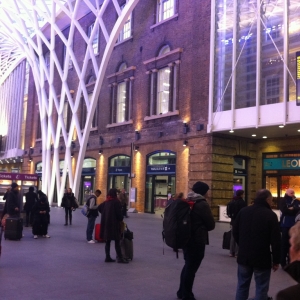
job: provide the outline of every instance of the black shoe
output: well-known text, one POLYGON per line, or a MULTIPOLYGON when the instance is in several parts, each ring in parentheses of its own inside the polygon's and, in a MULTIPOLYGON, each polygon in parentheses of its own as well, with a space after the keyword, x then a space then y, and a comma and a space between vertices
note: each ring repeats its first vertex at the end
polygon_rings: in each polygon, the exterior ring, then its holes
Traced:
POLYGON ((117 260, 115 260, 110 257, 109 257, 105 259, 105 262, 114 262, 117 260))
POLYGON ((64 226, 68 226, 68 223, 65 223, 64 226))
POLYGON ((122 259, 118 259, 117 262, 117 263, 121 263, 128 264, 129 263, 128 260, 127 260, 123 258, 122 259))

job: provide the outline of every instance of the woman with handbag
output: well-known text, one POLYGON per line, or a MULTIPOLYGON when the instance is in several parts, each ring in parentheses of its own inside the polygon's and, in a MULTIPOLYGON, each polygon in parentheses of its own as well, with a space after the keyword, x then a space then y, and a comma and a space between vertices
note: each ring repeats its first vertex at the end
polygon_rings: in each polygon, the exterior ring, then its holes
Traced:
POLYGON ((69 224, 72 225, 72 211, 78 207, 77 203, 76 202, 74 194, 73 195, 72 190, 71 188, 67 188, 67 190, 63 197, 61 205, 65 210, 65 222, 64 226, 67 226, 68 224, 68 216, 69 218, 69 224))

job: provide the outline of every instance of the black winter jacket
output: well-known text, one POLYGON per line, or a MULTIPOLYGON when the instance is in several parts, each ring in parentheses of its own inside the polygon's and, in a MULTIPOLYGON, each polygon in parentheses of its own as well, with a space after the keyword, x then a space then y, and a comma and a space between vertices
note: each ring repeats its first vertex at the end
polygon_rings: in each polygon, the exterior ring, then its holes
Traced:
POLYGON ((277 294, 276 300, 299 300, 300 296, 300 261, 295 261, 289 265, 285 268, 285 270, 292 278, 298 282, 298 284, 287 288, 281 291, 277 294))
POLYGON ((251 206, 243 208, 238 214, 233 227, 233 235, 235 240, 239 247, 239 251, 237 260, 238 264, 249 266, 261 269, 268 269, 272 267, 272 264, 279 264, 280 260, 280 242, 281 238, 279 225, 277 216, 271 209, 268 202, 260 203, 261 204, 256 203, 251 206), (272 252, 271 256, 270 245, 272 252))
POLYGON ((26 193, 25 196, 26 201, 24 206, 24 210, 27 211, 31 211, 33 206, 34 206, 34 205, 38 200, 37 194, 35 192, 31 191, 30 191, 26 193))
POLYGON ((19 211, 16 211, 15 208, 19 208, 20 210, 20 205, 18 193, 17 191, 13 191, 13 190, 8 193, 6 203, 7 208, 7 212, 10 216, 19 215, 19 211))

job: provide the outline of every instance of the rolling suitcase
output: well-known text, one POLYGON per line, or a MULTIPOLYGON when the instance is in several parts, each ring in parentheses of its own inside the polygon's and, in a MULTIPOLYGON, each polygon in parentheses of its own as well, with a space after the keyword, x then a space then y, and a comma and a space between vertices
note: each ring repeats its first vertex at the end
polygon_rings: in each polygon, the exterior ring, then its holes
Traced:
POLYGON ((4 234, 4 238, 7 239, 15 240, 19 240, 22 238, 23 224, 23 219, 17 217, 15 218, 10 217, 6 219, 6 224, 4 234))
POLYGON ((120 242, 120 245, 123 258, 131 260, 133 260, 133 232, 128 229, 127 224, 126 227, 124 231, 123 236, 120 242))
POLYGON ((95 230, 94 239, 99 242, 104 242, 104 240, 100 238, 100 230, 101 224, 96 224, 95 226, 95 230))

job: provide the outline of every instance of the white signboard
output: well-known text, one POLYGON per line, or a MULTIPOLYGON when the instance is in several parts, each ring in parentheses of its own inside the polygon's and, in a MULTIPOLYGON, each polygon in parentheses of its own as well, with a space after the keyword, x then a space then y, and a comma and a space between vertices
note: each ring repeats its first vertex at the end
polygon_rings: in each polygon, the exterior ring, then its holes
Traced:
POLYGON ((219 205, 219 221, 224 222, 230 222, 231 220, 228 216, 226 210, 227 206, 223 205, 219 205))
POLYGON ((130 202, 136 202, 136 195, 137 189, 135 188, 131 188, 130 191, 130 202))

